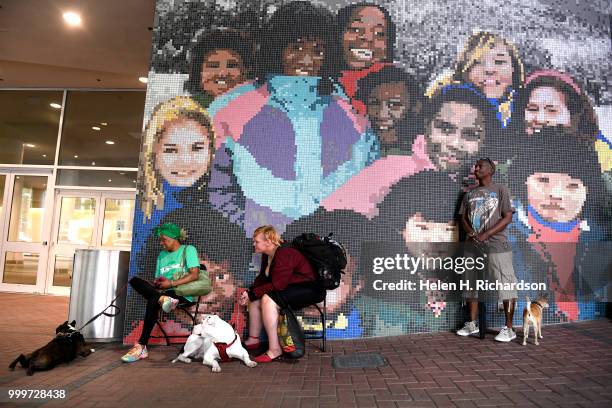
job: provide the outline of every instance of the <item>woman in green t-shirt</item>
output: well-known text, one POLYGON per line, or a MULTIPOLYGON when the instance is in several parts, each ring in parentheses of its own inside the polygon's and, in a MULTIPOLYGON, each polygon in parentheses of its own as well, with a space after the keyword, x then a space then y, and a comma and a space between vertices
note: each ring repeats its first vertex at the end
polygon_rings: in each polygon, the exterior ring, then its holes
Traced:
POLYGON ((130 284, 134 290, 145 298, 147 302, 142 333, 138 342, 121 358, 125 362, 133 362, 148 357, 147 344, 152 330, 157 320, 160 306, 167 313, 173 310, 179 304, 189 303, 194 300, 190 297, 183 297, 176 294, 174 290, 176 286, 197 280, 199 276, 199 261, 197 250, 192 245, 184 245, 180 243, 186 235, 184 230, 174 224, 167 223, 156 228, 155 233, 158 237, 164 250, 158 255, 154 284, 136 276, 130 280, 130 284))

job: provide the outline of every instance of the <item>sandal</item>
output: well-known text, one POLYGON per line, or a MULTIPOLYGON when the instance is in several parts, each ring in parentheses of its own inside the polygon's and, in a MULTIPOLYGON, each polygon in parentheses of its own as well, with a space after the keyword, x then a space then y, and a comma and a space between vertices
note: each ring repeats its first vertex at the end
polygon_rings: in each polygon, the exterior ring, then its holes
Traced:
POLYGON ((273 361, 278 360, 282 357, 282 354, 274 358, 271 358, 266 352, 261 355, 254 358, 253 361, 254 361, 258 363, 269 363, 273 361))
MULTIPOLYGON (((256 350, 260 348, 263 342, 259 341, 258 342, 250 344, 246 344, 245 342, 244 347, 248 350, 256 350)), ((259 337, 250 336, 247 338, 252 339, 250 338, 259 340, 259 337)))

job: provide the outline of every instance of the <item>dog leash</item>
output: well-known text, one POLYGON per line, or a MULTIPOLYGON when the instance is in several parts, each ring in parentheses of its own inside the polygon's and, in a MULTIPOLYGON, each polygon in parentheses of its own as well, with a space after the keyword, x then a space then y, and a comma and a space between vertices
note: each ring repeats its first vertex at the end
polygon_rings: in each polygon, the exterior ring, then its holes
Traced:
POLYGON ((98 318, 103 315, 109 317, 115 317, 121 313, 121 309, 113 303, 118 299, 121 294, 127 287, 128 283, 126 282, 116 293, 118 294, 105 309, 101 312, 97 314, 88 321, 75 332, 79 332, 88 325, 90 324, 98 318), (107 309, 112 308, 116 309, 116 313, 111 313, 107 312, 107 309))

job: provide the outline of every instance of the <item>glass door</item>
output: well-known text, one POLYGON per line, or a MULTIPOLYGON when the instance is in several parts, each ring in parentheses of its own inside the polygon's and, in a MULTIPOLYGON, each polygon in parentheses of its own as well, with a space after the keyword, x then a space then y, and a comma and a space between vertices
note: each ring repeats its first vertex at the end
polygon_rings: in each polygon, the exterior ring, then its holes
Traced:
POLYGON ((130 250, 134 207, 134 193, 114 192, 95 192, 91 190, 57 190, 55 201, 55 210, 52 239, 46 283, 46 292, 60 295, 69 296, 72 278, 74 253, 78 249, 99 249, 130 250))
POLYGON ((3 225, 5 225, 4 220, 4 214, 3 209, 6 208, 6 203, 8 200, 8 194, 4 191, 8 189, 8 174, 0 173, 0 254, 2 254, 3 242, 2 238, 3 236, 3 225))
POLYGON ((65 192, 57 191, 55 196, 55 210, 53 230, 46 284, 47 292, 60 295, 69 295, 72 280, 73 262, 74 253, 76 249, 94 249, 96 233, 97 214, 100 198, 100 193, 80 192, 65 192))
POLYGON ((130 251, 131 245, 135 204, 135 193, 103 193, 101 196, 101 205, 99 226, 101 225, 97 241, 97 245, 104 249, 110 249, 130 251))
POLYGON ((2 202, 2 210, 0 214, 0 231, 2 238, 0 246, 0 290, 23 292, 43 292, 45 287, 44 280, 48 254, 49 220, 49 209, 52 204, 50 196, 51 187, 49 181, 50 175, 44 174, 7 173, 0 175, 0 184, 4 183, 2 202))

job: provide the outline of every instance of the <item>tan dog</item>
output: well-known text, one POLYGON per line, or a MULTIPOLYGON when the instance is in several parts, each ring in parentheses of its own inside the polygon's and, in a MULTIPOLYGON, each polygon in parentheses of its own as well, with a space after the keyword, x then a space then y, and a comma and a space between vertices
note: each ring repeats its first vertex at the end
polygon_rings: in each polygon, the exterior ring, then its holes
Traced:
POLYGON ((545 297, 539 297, 536 301, 532 303, 529 297, 526 297, 527 303, 523 315, 523 345, 526 345, 529 332, 529 323, 534 325, 535 344, 539 346, 538 337, 543 338, 541 330, 542 328, 542 323, 543 309, 550 307, 547 300, 545 297))

